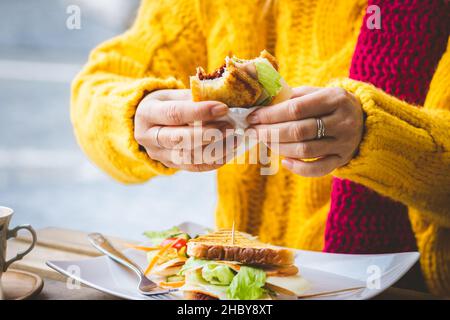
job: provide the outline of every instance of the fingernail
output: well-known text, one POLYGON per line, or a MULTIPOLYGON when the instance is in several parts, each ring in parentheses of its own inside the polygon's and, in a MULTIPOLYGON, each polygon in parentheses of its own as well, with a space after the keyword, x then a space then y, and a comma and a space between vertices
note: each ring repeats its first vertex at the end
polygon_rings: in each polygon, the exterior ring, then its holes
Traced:
POLYGON ((259 119, 257 115, 250 115, 247 119, 247 121, 251 124, 257 124, 259 123, 259 119))
POLYGON ((217 104, 219 105, 214 106, 211 110, 212 115, 215 116, 222 116, 227 114, 228 112, 228 107, 226 105, 222 104, 217 104))
POLYGON ((287 159, 283 159, 282 161, 282 165, 286 168, 288 169, 292 169, 293 168, 293 164, 292 160, 287 159))

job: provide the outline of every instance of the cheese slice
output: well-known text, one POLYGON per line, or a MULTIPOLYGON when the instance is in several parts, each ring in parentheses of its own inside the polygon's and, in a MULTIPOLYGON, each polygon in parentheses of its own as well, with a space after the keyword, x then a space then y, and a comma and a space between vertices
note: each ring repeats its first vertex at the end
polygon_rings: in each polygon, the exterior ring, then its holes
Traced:
POLYGON ((152 271, 151 274, 155 275, 164 276, 176 275, 179 272, 186 261, 186 258, 175 258, 156 266, 152 271))
POLYGON ((185 291, 194 291, 207 294, 221 300, 227 300, 227 295, 226 293, 228 286, 213 285, 203 280, 200 274, 202 269, 196 269, 194 270, 190 270, 185 273, 186 280, 184 286, 179 289, 185 291))
POLYGON ((310 289, 310 285, 308 281, 304 278, 299 275, 295 275, 293 276, 286 276, 282 277, 278 276, 270 276, 266 278, 266 282, 265 286, 274 291, 285 294, 299 296, 309 289, 310 289))

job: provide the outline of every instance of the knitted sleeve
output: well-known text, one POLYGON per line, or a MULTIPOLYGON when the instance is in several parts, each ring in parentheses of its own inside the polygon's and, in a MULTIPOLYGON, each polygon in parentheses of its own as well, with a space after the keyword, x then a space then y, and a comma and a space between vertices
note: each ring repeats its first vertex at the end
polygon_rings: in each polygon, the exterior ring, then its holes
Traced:
POLYGON ((365 123, 365 133, 357 156, 345 166, 335 170, 334 175, 360 183, 384 195, 392 198, 420 211, 431 220, 444 227, 450 227, 450 45, 442 58, 432 80, 424 107, 416 108, 405 102, 391 96, 369 84, 348 79, 343 79, 333 82, 331 86, 339 86, 356 95, 360 100, 366 116, 365 123))
POLYGON ((125 33, 100 45, 91 54, 88 62, 72 83, 71 116, 76 137, 82 148, 92 161, 114 178, 122 182, 129 183, 143 182, 158 174, 170 174, 175 171, 167 168, 158 162, 151 160, 134 139, 134 117, 137 105, 146 94, 154 90, 186 88, 189 77, 196 65, 206 65, 206 54, 203 35, 198 20, 196 2, 188 0, 169 0, 163 1, 143 0, 137 18, 132 27, 125 33))

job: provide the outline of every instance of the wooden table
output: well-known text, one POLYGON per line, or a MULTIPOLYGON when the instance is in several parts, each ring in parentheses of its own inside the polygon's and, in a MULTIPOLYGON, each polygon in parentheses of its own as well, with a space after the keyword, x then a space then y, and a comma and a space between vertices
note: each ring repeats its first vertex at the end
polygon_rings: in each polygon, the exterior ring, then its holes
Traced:
MULTIPOLYGON (((51 227, 38 230, 38 241, 34 250, 22 260, 13 264, 12 268, 33 272, 41 276, 44 281, 44 287, 41 293, 34 298, 40 300, 107 300, 120 299, 110 295, 82 285, 79 289, 68 289, 66 284, 67 280, 64 276, 49 268, 45 263, 48 260, 72 260, 83 259, 101 255, 88 243, 86 233, 72 230, 51 227)), ((396 288, 389 288, 377 297, 377 299, 428 299, 436 299, 436 297, 425 293, 396 288)), ((28 235, 20 235, 19 237, 8 241, 8 256, 10 257, 15 254, 18 250, 22 250, 28 247, 31 240, 28 235)), ((134 242, 114 237, 108 237, 118 249, 125 249, 125 243, 132 243, 134 242)))

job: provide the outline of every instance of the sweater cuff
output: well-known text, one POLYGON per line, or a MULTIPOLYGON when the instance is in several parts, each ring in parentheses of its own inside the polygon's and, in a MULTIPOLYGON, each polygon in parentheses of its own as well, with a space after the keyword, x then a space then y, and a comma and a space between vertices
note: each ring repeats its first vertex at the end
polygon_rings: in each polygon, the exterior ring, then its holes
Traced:
POLYGON ((157 90, 166 89, 180 89, 185 88, 182 82, 172 78, 165 79, 146 78, 135 81, 128 86, 123 86, 117 94, 125 98, 125 102, 122 98, 117 100, 123 102, 123 108, 114 108, 114 110, 119 113, 115 118, 123 122, 119 127, 125 128, 127 133, 123 138, 117 137, 114 140, 118 142, 122 140, 122 143, 127 144, 127 147, 122 150, 128 149, 131 153, 130 155, 143 162, 149 164, 148 168, 152 175, 169 175, 175 173, 177 169, 168 168, 158 161, 151 159, 145 151, 138 144, 134 137, 134 119, 137 108, 141 100, 149 93, 157 90))
POLYGON ((80 73, 72 84, 71 116, 78 143, 91 160, 116 180, 126 183, 141 183, 157 175, 170 175, 177 171, 166 167, 161 163, 152 159, 142 149, 134 138, 134 117, 139 103, 147 93, 162 89, 180 89, 185 87, 182 83, 173 78, 162 79, 151 77, 147 77, 138 79, 98 72, 94 78, 88 74, 80 73))
POLYGON ((431 178, 419 170, 427 165, 424 161, 424 155, 437 152, 437 147, 432 136, 429 132, 429 123, 419 109, 412 106, 387 94, 371 85, 350 79, 341 79, 332 82, 329 86, 340 87, 352 93, 360 100, 362 108, 365 114, 365 125, 363 138, 360 144, 358 154, 346 165, 333 171, 333 175, 360 183, 386 196, 399 200, 404 200, 405 194, 411 195, 411 187, 419 181, 431 178))
POLYGON ((363 138, 360 144, 358 154, 346 165, 335 170, 332 174, 340 178, 348 179, 364 185, 379 193, 402 203, 415 210, 430 221, 443 227, 450 228, 449 194, 450 177, 447 172, 450 167, 450 133, 449 129, 450 113, 446 110, 425 109, 416 107, 389 95, 369 84, 347 79, 334 81, 330 86, 338 86, 352 93, 359 99, 366 117, 363 138))

